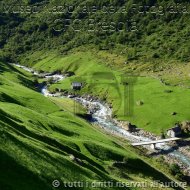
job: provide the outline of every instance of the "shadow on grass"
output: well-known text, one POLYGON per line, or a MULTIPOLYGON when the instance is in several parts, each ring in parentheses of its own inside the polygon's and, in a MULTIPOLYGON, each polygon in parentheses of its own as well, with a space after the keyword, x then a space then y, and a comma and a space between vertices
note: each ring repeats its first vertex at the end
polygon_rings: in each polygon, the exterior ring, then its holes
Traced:
POLYGON ((5 152, 1 150, 0 151, 0 172, 0 189, 5 190, 30 190, 50 190, 51 188, 41 179, 36 175, 30 171, 25 167, 16 162, 16 161, 5 152))
MULTIPOLYGON (((151 178, 156 181, 156 180, 160 180, 159 181, 167 184, 167 183, 171 182, 171 179, 170 179, 165 175, 149 165, 145 162, 143 160, 136 158, 138 159, 132 158, 127 158, 127 160, 123 162, 114 163, 114 165, 113 166, 120 169, 121 171, 125 171, 128 175, 129 173, 137 175, 142 175, 146 177, 151 178)), ((184 188, 178 187, 172 187, 173 189, 177 190, 181 190, 184 188)))

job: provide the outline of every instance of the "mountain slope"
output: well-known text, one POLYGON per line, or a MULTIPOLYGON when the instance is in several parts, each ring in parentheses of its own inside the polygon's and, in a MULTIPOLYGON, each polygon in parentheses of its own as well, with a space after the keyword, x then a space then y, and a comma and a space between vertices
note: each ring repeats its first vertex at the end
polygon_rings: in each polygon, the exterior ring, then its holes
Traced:
MULTIPOLYGON (((121 0, 70 0, 41 0, 7 1, 1 0, 0 5, 0 144, 0 171, 0 189, 6 190, 45 189, 53 189, 52 184, 53 180, 57 179, 62 183, 76 181, 114 181, 152 182, 156 180, 167 181, 173 178, 169 165, 163 166, 162 157, 159 161, 143 156, 142 151, 134 149, 124 140, 113 136, 109 136, 77 115, 84 115, 85 110, 81 108, 80 112, 75 115, 73 114, 74 104, 71 100, 63 100, 43 97, 34 86, 36 78, 21 69, 15 68, 8 63, 12 62, 26 65, 40 71, 57 72, 69 72, 75 74, 67 79, 49 87, 52 92, 60 89, 71 92, 69 84, 73 81, 82 80, 86 84, 79 94, 90 94, 108 102, 113 108, 113 116, 122 120, 128 120, 139 127, 157 134, 171 127, 174 123, 189 120, 189 90, 183 87, 189 87, 190 49, 189 36, 190 32, 189 21, 190 5, 188 0, 145 0, 140 2, 136 0, 125 1, 121 0), (126 82, 120 77, 129 75, 136 76, 134 104, 135 117, 124 117, 124 93, 126 82), (97 10, 92 13, 92 6, 96 6, 97 10), (160 80, 162 84, 156 80, 160 80), (173 115, 176 111, 177 115, 173 115)), ((87 186, 81 189, 89 189, 87 186)))
POLYGON ((98 52, 94 50, 88 50, 80 48, 68 52, 67 55, 60 55, 55 52, 36 52, 31 55, 28 55, 21 63, 33 67, 35 70, 49 72, 55 72, 57 71, 63 73, 70 72, 75 74, 55 84, 50 85, 48 89, 52 92, 60 91, 83 95, 89 94, 100 99, 100 100, 105 101, 111 105, 113 110, 113 117, 119 120, 130 121, 139 128, 143 128, 145 130, 159 135, 164 131, 172 127, 175 123, 190 120, 189 111, 189 106, 190 102, 189 95, 189 89, 178 86, 165 85, 164 83, 153 76, 141 76, 138 71, 131 72, 126 68, 119 65, 119 58, 116 60, 119 66, 113 66, 110 62, 104 59, 102 52, 98 52), (83 88, 79 91, 73 91, 70 86, 72 81, 79 81, 83 82, 83 88), (132 86, 131 90, 127 84, 133 85, 132 86), (175 116, 172 115, 173 111, 177 113, 175 116), (137 104, 141 101, 142 105, 137 104), (129 99, 128 93, 130 93, 130 97, 129 99))
POLYGON ((173 60, 179 62, 185 62, 189 61, 189 54, 190 46, 188 38, 189 34, 189 26, 188 22, 190 9, 188 0, 172 0, 168 1, 160 0, 149 0, 140 2, 132 0, 126 1, 115 1, 105 0, 100 2, 96 0, 74 1, 65 1, 55 0, 53 1, 21 1, 22 8, 18 3, 11 4, 11 1, 6 2, 6 7, 2 0, 1 7, 1 26, 2 36, 0 44, 3 49, 5 58, 13 60, 19 58, 21 54, 42 49, 55 49, 63 53, 69 49, 87 44, 92 44, 100 49, 110 49, 122 53, 126 60, 130 61, 153 62, 159 60, 160 64, 163 61, 173 60), (26 6, 30 6, 30 11, 28 11, 26 6))
POLYGON ((12 67, 0 62, 1 68, 0 103, 0 138, 1 166, 0 187, 7 190, 18 189, 52 189, 51 182, 57 178, 60 182, 85 181, 91 182, 95 180, 99 181, 124 180, 130 179, 136 181, 147 179, 150 183, 154 178, 163 181, 168 181, 167 177, 142 160, 129 148, 128 150, 118 144, 115 138, 111 139, 106 135, 96 130, 84 120, 61 108, 56 105, 51 101, 40 94, 22 85, 22 80, 19 80, 20 77, 26 77, 27 81, 24 85, 32 83, 32 77, 24 72, 19 71, 12 67), (129 160, 129 163, 141 163, 146 170, 137 169, 133 164, 120 169, 113 166, 114 162, 122 161, 124 158, 129 160))

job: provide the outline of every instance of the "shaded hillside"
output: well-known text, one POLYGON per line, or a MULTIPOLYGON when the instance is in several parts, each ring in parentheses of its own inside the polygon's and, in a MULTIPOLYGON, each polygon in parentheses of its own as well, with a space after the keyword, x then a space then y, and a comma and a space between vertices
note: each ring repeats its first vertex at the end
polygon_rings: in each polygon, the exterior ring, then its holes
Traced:
POLYGON ((92 44, 99 49, 112 49, 116 51, 121 52, 127 61, 138 60, 142 61, 161 60, 171 59, 181 61, 189 61, 190 44, 188 39, 190 30, 189 25, 189 15, 190 11, 188 1, 176 0, 164 1, 148 0, 141 2, 133 0, 127 1, 122 0, 118 1, 103 0, 103 1, 92 0, 80 1, 30 1, 27 3, 11 3, 1 4, 1 29, 2 35, 0 41, 0 45, 3 49, 5 58, 14 60, 24 53, 44 49, 53 49, 63 53, 68 50, 83 45, 92 44), (29 5, 30 9, 20 7, 17 5, 29 5), (21 14, 16 14, 18 12, 21 14))

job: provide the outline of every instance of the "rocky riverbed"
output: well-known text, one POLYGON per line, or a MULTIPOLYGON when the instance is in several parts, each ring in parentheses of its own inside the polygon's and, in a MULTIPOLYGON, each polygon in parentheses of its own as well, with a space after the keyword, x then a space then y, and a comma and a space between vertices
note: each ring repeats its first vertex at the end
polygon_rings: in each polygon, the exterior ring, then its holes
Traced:
MULTIPOLYGON (((129 141, 134 142, 146 141, 157 140, 161 138, 149 132, 139 129, 134 126, 129 131, 129 125, 133 125, 126 121, 119 121, 115 119, 112 119, 111 115, 112 113, 111 109, 109 105, 93 97, 83 95, 85 96, 73 98, 84 106, 90 111, 94 118, 97 118, 97 114, 100 117, 104 118, 106 123, 105 123, 100 120, 96 120, 97 124, 99 125, 106 130, 107 130, 113 134, 115 134, 128 139, 129 141), (110 125, 111 125, 115 126, 115 130, 113 127, 108 129, 107 122, 109 126, 110 125), (103 109, 101 114, 97 113, 99 109, 103 109), (100 104, 104 105, 102 106, 98 105, 100 104)), ((154 150, 149 146, 144 146, 144 148, 148 149, 149 154, 157 156, 163 155, 165 159, 165 160, 168 164, 175 163, 179 165, 184 174, 190 176, 190 161, 189 144, 190 142, 180 141, 180 143, 179 144, 174 142, 165 143, 161 143, 157 145, 155 150, 154 150), (183 144, 183 147, 179 147, 182 146, 183 144)))

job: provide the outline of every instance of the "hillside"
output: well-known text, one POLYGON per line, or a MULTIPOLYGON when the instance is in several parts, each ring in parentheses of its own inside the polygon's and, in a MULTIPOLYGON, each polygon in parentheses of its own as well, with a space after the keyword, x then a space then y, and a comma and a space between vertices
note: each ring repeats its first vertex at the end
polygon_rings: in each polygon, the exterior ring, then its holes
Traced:
MULTIPOLYGON (((86 108, 68 96, 90 97, 107 106, 112 112, 109 117, 111 121, 129 122, 144 134, 149 134, 156 138, 166 136, 167 130, 176 124, 190 121, 189 109, 190 101, 189 96, 190 80, 190 43, 189 39, 190 31, 189 21, 190 7, 189 0, 146 0, 142 1, 134 0, 48 0, 22 0, 18 1, 8 0, 0 3, 0 144, 0 190, 47 190, 60 189, 72 182, 83 182, 82 187, 71 187, 71 189, 152 189, 148 187, 141 188, 136 186, 125 187, 123 183, 147 182, 152 185, 156 181, 161 182, 154 189, 185 189, 177 187, 167 188, 160 186, 162 182, 176 182, 189 181, 188 169, 190 165, 188 139, 179 143, 169 145, 171 149, 154 151, 143 147, 133 148, 129 139, 117 135, 113 131, 105 130, 99 123, 89 121, 89 104, 86 108), (59 74, 67 77, 57 82, 52 82, 51 74, 59 74), (37 76, 11 63, 17 63, 38 72, 37 76), (95 182, 113 182, 112 186, 108 188, 105 184, 96 188, 92 187, 95 182), (82 89, 77 91, 71 88, 72 82, 82 82, 82 89), (45 97, 41 91, 44 84, 51 96, 45 97), (60 93, 59 97, 53 97, 56 93, 60 93)), ((190 127, 184 134, 189 137, 190 127)), ((146 135, 142 140, 147 140, 146 135)))
POLYGON ((105 61, 114 67, 119 65, 120 68, 125 68, 131 72, 139 72, 145 75, 152 75, 164 80, 167 84, 178 85, 189 87, 189 56, 190 46, 188 38, 189 34, 189 17, 190 9, 188 1, 184 0, 178 0, 162 1, 150 0, 140 2, 132 0, 126 1, 115 1, 105 0, 100 2, 95 0, 77 1, 63 1, 55 0, 53 1, 22 1, 13 3, 1 1, 0 8, 0 18, 1 34, 0 45, 1 49, 0 54, 2 60, 10 62, 27 62, 24 58, 34 52, 38 52, 43 50, 56 52, 65 55, 70 50, 77 47, 88 49, 95 49, 100 52, 105 61))
POLYGON ((2 33, 0 45, 4 49, 5 57, 13 60, 20 57, 21 54, 42 49, 56 49, 63 53, 68 50, 86 44, 92 44, 100 49, 110 49, 122 54, 126 60, 131 61, 137 60, 143 62, 148 62, 156 60, 164 61, 171 60, 178 62, 185 62, 189 61, 189 51, 190 45, 188 40, 189 32, 189 26, 188 22, 189 16, 189 3, 185 0, 171 1, 155 0, 149 0, 140 2, 131 0, 127 1, 122 0, 118 1, 103 0, 103 1, 90 0, 80 1, 63 1, 56 0, 52 1, 27 1, 20 1, 20 3, 13 3, 12 5, 10 0, 5 4, 1 3, 1 29, 2 33))
MULTIPOLYGON (((52 189, 52 181, 56 179, 64 182, 75 181, 86 181, 91 182, 95 180, 100 181, 114 181, 123 180, 142 181, 145 179, 149 181, 155 180, 168 181, 167 177, 153 167, 160 164, 155 162, 150 166, 144 158, 139 157, 129 145, 124 146, 114 137, 111 138, 94 128, 83 119, 77 117, 66 109, 67 102, 64 102, 58 106, 49 99, 44 97, 40 94, 26 87, 28 84, 32 84, 33 79, 30 74, 12 67, 4 63, 0 63, 1 68, 0 103, 0 116, 1 132, 0 139, 1 145, 0 149, 1 153, 1 166, 0 186, 2 190, 23 189, 29 189, 33 190, 42 189, 52 189), (128 160, 127 165, 121 168, 114 167, 113 163, 124 160, 128 160), (134 164, 140 164, 144 166, 138 169, 134 164), (73 157, 79 161, 73 160, 73 157)), ((69 107, 73 106, 70 102, 69 107)))
POLYGON ((60 88, 63 92, 67 92, 82 95, 89 94, 109 103, 113 109, 113 117, 119 120, 130 121, 138 127, 156 134, 159 135, 164 131, 172 127, 175 123, 190 120, 189 113, 189 89, 178 86, 173 86, 165 85, 155 78, 155 77, 147 75, 148 76, 131 75, 130 71, 126 72, 128 68, 121 68, 119 64, 116 66, 112 66, 110 62, 106 62, 104 58, 105 54, 94 50, 87 51, 86 48, 74 49, 64 56, 52 51, 47 53, 43 51, 34 53, 27 56, 22 62, 22 64, 33 66, 34 70, 49 72, 54 72, 58 71, 62 73, 65 73, 69 71, 74 73, 74 76, 69 77, 55 84, 50 85, 49 89, 54 92, 60 88), (72 91, 70 85, 72 81, 81 81, 85 84, 81 91, 72 91), (129 90, 125 82, 133 83, 133 89, 129 90), (131 93, 131 99, 128 98, 128 93, 131 93), (143 102, 143 105, 138 105, 139 101, 143 102), (177 115, 173 116, 173 112, 177 112, 177 115), (131 109, 127 108, 131 105, 131 109))

